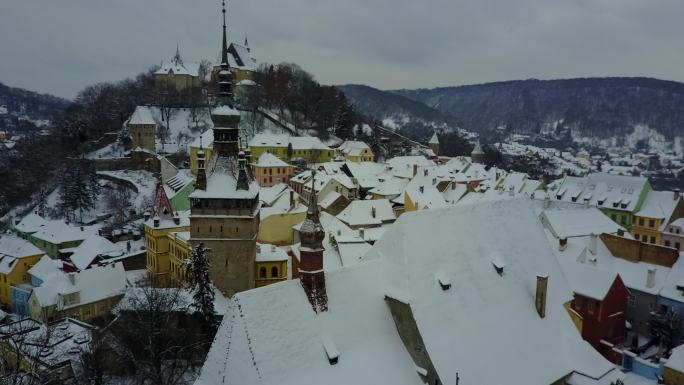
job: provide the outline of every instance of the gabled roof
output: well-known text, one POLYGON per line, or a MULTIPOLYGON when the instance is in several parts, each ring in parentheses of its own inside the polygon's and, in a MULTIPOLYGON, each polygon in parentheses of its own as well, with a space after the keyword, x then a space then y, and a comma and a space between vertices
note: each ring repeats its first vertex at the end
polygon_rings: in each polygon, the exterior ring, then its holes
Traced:
POLYGON ((77 247, 75 249, 73 253, 69 258, 76 268, 80 270, 87 269, 97 256, 111 252, 116 251, 117 247, 116 245, 107 239, 97 235, 93 235, 85 240, 77 247))
POLYGON ((516 199, 484 204, 463 205, 442 209, 405 213, 366 256, 385 260, 384 277, 386 296, 409 305, 427 352, 443 384, 455 384, 457 368, 461 382, 488 385, 508 383, 521 384, 549 384, 574 372, 595 378, 603 377, 614 370, 614 365, 604 359, 579 336, 563 306, 573 295, 557 260, 548 257, 553 253, 535 213, 534 203, 527 199, 516 199), (535 309, 534 298, 537 274, 548 275, 546 318, 540 318, 535 309), (446 277, 452 285, 447 291, 440 288, 436 277, 446 277), (495 260, 505 265, 501 276, 493 266, 495 260), (492 232, 492 226, 506 230, 492 232))
POLYGON ((259 157, 256 164, 257 167, 286 167, 291 165, 283 161, 272 154, 267 152, 263 152, 259 157))
POLYGON ((671 191, 656 191, 652 190, 648 192, 640 210, 635 215, 648 218, 664 220, 665 221, 669 221, 677 205, 681 198, 679 194, 671 191))
POLYGON ((557 189, 548 191, 553 200, 576 203, 587 203, 593 206, 600 208, 625 211, 634 211, 639 201, 640 196, 648 181, 645 177, 621 176, 602 173, 592 173, 585 177, 573 177, 569 176, 564 178, 557 189))
POLYGON ((135 110, 131 116, 128 123, 130 125, 156 125, 156 122, 148 106, 137 106, 135 110))
POLYGON ((347 385, 356 384, 423 385, 414 364, 402 344, 383 296, 379 277, 382 271, 379 260, 327 273, 325 278, 329 312, 314 314, 298 279, 291 280, 236 294, 216 336, 196 385, 211 385, 225 383, 238 383, 243 385, 272 384, 288 385, 303 384, 347 385), (324 340, 327 347, 334 346, 340 356, 337 364, 330 365, 324 347, 324 340))
POLYGON ((616 234, 622 227, 614 222, 599 210, 593 207, 587 208, 578 208, 568 209, 554 209, 544 210, 541 216, 544 224, 557 238, 565 238, 587 236, 594 234, 600 235, 604 233, 611 234, 616 234))
POLYGON ((41 250, 26 240, 13 234, 7 234, 0 236, 0 257, 4 256, 8 256, 16 258, 21 258, 38 255, 43 253, 41 250))
POLYGON ((428 143, 431 144, 439 144, 439 140, 437 136, 437 135, 436 131, 431 138, 428 143))
POLYGON ((354 200, 341 212, 337 216, 337 218, 348 225, 353 227, 362 226, 378 226, 384 223, 393 221, 397 218, 388 199, 379 199, 377 200, 354 200))

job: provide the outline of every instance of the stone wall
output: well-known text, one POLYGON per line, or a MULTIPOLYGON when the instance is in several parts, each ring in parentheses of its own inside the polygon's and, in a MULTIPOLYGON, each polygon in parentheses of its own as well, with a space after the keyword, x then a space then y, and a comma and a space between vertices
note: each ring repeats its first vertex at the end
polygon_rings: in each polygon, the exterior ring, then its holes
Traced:
POLYGON ((678 251, 672 248, 658 245, 643 243, 639 241, 611 234, 602 234, 600 237, 601 239, 615 257, 621 258, 633 262, 645 262, 667 267, 672 267, 678 258, 678 251))

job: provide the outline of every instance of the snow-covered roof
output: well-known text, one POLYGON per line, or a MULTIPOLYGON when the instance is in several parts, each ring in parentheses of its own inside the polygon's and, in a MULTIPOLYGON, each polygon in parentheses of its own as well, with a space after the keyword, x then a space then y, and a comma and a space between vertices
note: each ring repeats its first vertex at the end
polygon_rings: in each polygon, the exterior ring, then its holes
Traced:
POLYGON ((593 207, 587 208, 578 208, 568 209, 553 209, 545 210, 542 214, 542 221, 547 228, 558 238, 566 238, 584 236, 588 236, 593 233, 599 235, 604 233, 611 234, 617 233, 622 227, 615 223, 598 209, 593 207))
POLYGON ((213 147, 214 134, 213 133, 213 128, 211 129, 207 129, 190 144, 190 147, 200 148, 200 144, 202 148, 209 148, 213 147))
POLYGON ((257 249, 256 262, 279 262, 288 260, 288 256, 286 251, 282 248, 278 247, 274 245, 265 244, 261 244, 257 243, 257 249))
POLYGON ((128 123, 130 125, 156 125, 156 122, 152 115, 152 113, 149 108, 150 107, 144 106, 137 106, 130 119, 128 123))
POLYGON ((330 147, 324 145, 318 137, 290 137, 289 139, 292 146, 293 150, 306 150, 311 149, 326 150, 330 150, 330 147))
POLYGON ((439 140, 436 131, 432 136, 428 143, 431 144, 439 144, 439 140))
POLYGON ((60 260, 55 260, 46 255, 44 255, 35 265, 28 270, 29 274, 43 281, 45 281, 52 276, 61 274, 64 272, 62 271, 64 262, 60 260))
POLYGON ((269 187, 261 187, 259 197, 261 202, 266 206, 272 206, 283 194, 287 194, 289 200, 289 191, 292 191, 289 186, 283 183, 279 183, 269 187))
POLYGON ((346 141, 337 148, 344 154, 350 156, 361 156, 365 150, 371 151, 370 146, 364 142, 360 141, 346 141))
POLYGON ((91 268, 73 273, 69 273, 53 274, 38 287, 33 290, 40 305, 43 307, 55 305, 67 308, 95 302, 105 299, 124 294, 127 282, 123 264, 120 262, 112 264, 91 268), (73 293, 79 293, 78 302, 66 305, 61 303, 60 296, 73 293))
POLYGON ((634 211, 639 201, 640 196, 648 181, 645 177, 621 176, 602 173, 593 173, 583 177, 576 177, 568 176, 564 178, 557 189, 549 191, 550 196, 555 200, 576 203, 586 203, 601 208, 626 211, 634 211))
POLYGON ((341 212, 337 216, 337 218, 351 227, 366 226, 372 227, 381 225, 384 223, 395 221, 396 216, 388 199, 378 199, 376 200, 354 200, 341 212))
POLYGON ((249 147, 287 147, 290 137, 286 135, 266 134, 255 134, 249 142, 249 147))
POLYGON ((216 166, 210 166, 209 173, 207 179, 206 190, 196 189, 190 194, 190 198, 209 199, 252 199, 258 196, 259 190, 258 184, 254 181, 250 181, 247 190, 237 189, 237 180, 233 173, 232 169, 237 169, 237 166, 231 166, 229 163, 233 160, 224 158, 219 158, 216 162, 216 166))
POLYGON ((97 235, 93 235, 84 240, 78 247, 77 246, 69 258, 76 268, 80 270, 86 269, 94 260, 97 256, 111 252, 117 251, 117 246, 107 239, 97 235))
POLYGON ((0 257, 5 256, 16 258, 21 258, 38 255, 43 253, 41 250, 28 241, 13 234, 9 234, 0 235, 0 257))
POLYGON ((680 373, 684 373, 684 345, 680 345, 672 350, 670 357, 666 360, 665 366, 676 371, 680 373))
POLYGON ((178 60, 176 57, 168 61, 163 61, 160 68, 154 74, 168 74, 183 75, 187 75, 195 77, 199 76, 199 63, 189 63, 185 64, 182 60, 178 60))
POLYGON ((239 116, 240 112, 234 108, 231 107, 227 105, 223 105, 213 108, 211 111, 211 115, 214 116, 239 116))
POLYGON ((677 205, 681 198, 678 192, 666 191, 658 191, 650 190, 648 193, 639 211, 635 215, 648 218, 659 219, 666 221, 668 221, 672 215, 677 205))
POLYGON ((265 152, 260 155, 258 160, 256 164, 257 167, 286 167, 290 165, 283 161, 272 154, 267 152, 265 152))
POLYGON ((23 218, 22 218, 20 222, 14 226, 16 230, 25 233, 32 233, 38 231, 39 228, 45 224, 48 220, 33 212, 27 215, 23 218))
POLYGON ((340 237, 335 237, 335 239, 340 257, 344 266, 349 266, 362 261, 362 259, 370 249, 372 246, 363 239, 357 236, 338 236, 340 237))
POLYGON ((541 384, 552 383, 576 371, 593 378, 601 378, 615 369, 614 365, 601 357, 589 344, 582 340, 563 307, 572 297, 572 292, 557 261, 549 257, 552 251, 529 199, 516 199, 483 204, 463 205, 442 209, 405 213, 367 255, 384 261, 383 275, 386 295, 409 305, 428 354, 443 384, 455 384, 457 371, 462 383, 493 384, 511 383, 520 384, 541 384), (548 276, 546 318, 540 318, 534 306, 536 278, 540 274, 548 276), (437 282, 437 275, 447 276, 453 286, 444 291, 437 282), (493 259, 506 262, 501 276, 492 265, 493 259), (492 231, 493 226, 506 231, 492 231))
POLYGON ((181 211, 176 213, 178 216, 179 222, 177 225, 172 218, 165 218, 155 217, 151 218, 145 222, 145 226, 155 229, 164 229, 171 228, 186 227, 190 225, 190 219, 189 217, 190 213, 190 209, 185 211, 181 211), (159 226, 155 227, 154 224, 155 219, 159 220, 159 226))
POLYGON ((681 253, 677 261, 672 267, 663 284, 659 294, 663 297, 676 301, 684 303, 684 292, 678 288, 684 288, 684 260, 681 253))
POLYGON ((310 384, 344 385, 365 384, 423 385, 412 360, 401 342, 382 292, 380 261, 374 261, 327 273, 325 278, 329 312, 314 314, 298 280, 287 281, 236 294, 216 336, 196 385, 211 385, 225 383, 239 383, 245 385, 276 383, 281 385, 310 384), (339 361, 334 365, 329 364, 323 341, 333 345, 339 354, 339 361))
POLYGON ((387 161, 388 165, 390 166, 392 175, 402 178, 412 178, 414 175, 414 166, 418 167, 423 166, 434 166, 434 162, 428 159, 423 156, 402 156, 398 157, 395 157, 387 161))
POLYGON ((54 221, 48 221, 35 232, 32 236, 50 243, 58 244, 75 241, 81 241, 97 233, 97 229, 96 226, 85 226, 77 227, 71 226, 60 220, 56 220, 54 221))
POLYGON ((390 199, 395 197, 403 193, 406 187, 410 180, 406 178, 391 177, 369 191, 372 195, 373 194, 390 197, 390 199))

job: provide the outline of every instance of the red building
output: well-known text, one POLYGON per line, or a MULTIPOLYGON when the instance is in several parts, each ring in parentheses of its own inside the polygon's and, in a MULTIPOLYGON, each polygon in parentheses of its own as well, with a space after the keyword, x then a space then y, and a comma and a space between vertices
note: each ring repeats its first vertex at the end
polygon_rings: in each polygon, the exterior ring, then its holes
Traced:
POLYGON ((620 363, 621 355, 614 353, 611 346, 601 341, 615 345, 619 345, 624 341, 628 291, 619 275, 581 264, 576 264, 573 269, 578 268, 581 279, 575 281, 574 298, 570 307, 582 318, 582 337, 607 359, 615 363, 620 363))

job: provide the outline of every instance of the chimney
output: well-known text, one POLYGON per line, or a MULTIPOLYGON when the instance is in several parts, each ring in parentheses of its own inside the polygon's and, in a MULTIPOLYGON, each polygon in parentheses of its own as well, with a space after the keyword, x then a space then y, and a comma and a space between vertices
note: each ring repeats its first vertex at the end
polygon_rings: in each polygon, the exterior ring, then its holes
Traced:
POLYGON ((597 248, 598 238, 597 234, 593 233, 590 235, 589 244, 589 250, 591 254, 596 255, 597 253, 597 248))
POLYGON ((257 253, 261 253, 261 246, 260 244, 256 244, 256 251, 257 253))
POLYGON ((291 209, 293 209, 295 206, 294 194, 294 190, 290 190, 289 198, 290 208, 291 209))
POLYGON ((75 285, 75 273, 69 273, 68 276, 68 278, 71 284, 74 285, 75 285))
POLYGON ((548 275, 537 275, 536 280, 535 306, 538 313, 541 318, 545 318, 546 301, 547 297, 547 293, 548 275))
POLYGON ((509 188, 509 196, 514 196, 514 188, 515 187, 511 186, 509 188))
POLYGON ((416 176, 417 174, 418 166, 419 165, 415 164, 413 166, 413 176, 416 176))
POLYGON ((455 190, 456 188, 456 183, 454 182, 452 182, 451 187, 452 190, 455 190))
POLYGON ((647 274, 646 287, 648 288, 652 288, 655 286, 656 272, 656 268, 652 267, 648 269, 647 274))
POLYGON ((159 217, 155 217, 153 220, 153 226, 156 228, 160 226, 160 221, 159 217))
POLYGON ((271 252, 276 252, 276 247, 275 245, 271 245, 271 252))
POLYGON ((147 221, 150 219, 151 215, 149 211, 146 211, 144 214, 144 220, 147 221))
POLYGON ((617 235, 621 237, 624 237, 625 233, 624 229, 623 228, 619 228, 617 232, 617 235))
POLYGON ((180 225, 180 218, 177 213, 176 213, 173 218, 173 221, 175 225, 180 225))
POLYGON ((364 228, 360 228, 359 231, 359 237, 362 239, 366 239, 364 238, 365 236, 365 230, 364 228))
POLYGON ((419 186, 419 191, 421 194, 424 193, 424 186, 419 186))
POLYGON ((372 218, 376 218, 376 209, 377 208, 373 207, 371 209, 372 218))
POLYGON ((424 176, 428 176, 428 170, 426 167, 423 171, 424 176))
POLYGON ((544 199, 544 208, 547 209, 550 207, 550 203, 551 201, 549 197, 547 195, 544 199))
POLYGON ((564 251, 567 247, 567 238, 563 238, 559 239, 559 251, 564 251))
POLYGON ((676 200, 680 197, 680 192, 678 188, 675 188, 673 192, 673 199, 676 200))

